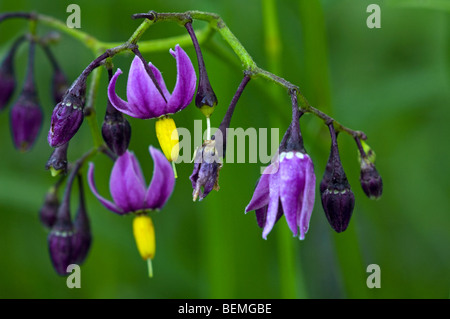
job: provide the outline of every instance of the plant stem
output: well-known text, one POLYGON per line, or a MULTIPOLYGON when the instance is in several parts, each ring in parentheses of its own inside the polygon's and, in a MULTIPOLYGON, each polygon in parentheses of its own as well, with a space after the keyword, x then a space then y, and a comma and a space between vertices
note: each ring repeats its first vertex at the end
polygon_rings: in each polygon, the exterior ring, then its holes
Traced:
POLYGON ((100 81, 101 69, 98 68, 93 71, 90 85, 88 93, 88 97, 85 109, 86 118, 88 122, 91 132, 94 144, 94 147, 98 148, 103 145, 103 141, 97 121, 96 111, 94 106, 100 81))

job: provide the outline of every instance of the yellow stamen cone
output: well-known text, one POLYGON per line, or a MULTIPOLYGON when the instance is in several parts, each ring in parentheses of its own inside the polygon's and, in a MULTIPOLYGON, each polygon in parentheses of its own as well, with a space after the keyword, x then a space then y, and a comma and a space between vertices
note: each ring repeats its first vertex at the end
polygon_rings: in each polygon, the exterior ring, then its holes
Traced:
POLYGON ((160 144, 162 150, 167 159, 171 162, 173 162, 177 160, 179 153, 179 138, 177 129, 175 123, 173 119, 169 117, 163 117, 156 121, 155 125, 157 137, 160 144))
POLYGON ((151 260, 154 256, 155 252, 155 235, 153 223, 150 217, 144 214, 140 214, 135 217, 133 221, 133 232, 138 250, 142 258, 148 262, 149 272, 149 277, 152 277, 153 275, 151 260))

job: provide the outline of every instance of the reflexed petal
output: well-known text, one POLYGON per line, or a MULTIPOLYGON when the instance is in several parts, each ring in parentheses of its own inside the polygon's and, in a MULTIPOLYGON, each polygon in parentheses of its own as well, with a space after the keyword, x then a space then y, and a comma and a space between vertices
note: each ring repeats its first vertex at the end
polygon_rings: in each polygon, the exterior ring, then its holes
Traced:
POLYGON ((267 212, 268 207, 267 205, 255 210, 257 222, 259 227, 262 228, 264 227, 266 222, 267 212))
POLYGON ((149 66, 153 73, 157 82, 163 93, 167 101, 170 99, 171 95, 168 90, 166 86, 165 82, 161 73, 158 68, 151 63, 149 63, 149 66))
POLYGON ((168 102, 166 113, 174 113, 179 111, 186 107, 191 102, 195 92, 196 82, 196 76, 194 68, 191 61, 189 57, 182 48, 178 45, 175 46, 175 51, 169 50, 176 60, 177 64, 177 81, 171 96, 168 102))
POLYGON ((148 74, 141 60, 136 55, 131 64, 127 85, 127 96, 130 107, 139 111, 139 113, 143 115, 139 118, 153 118, 162 115, 166 106, 166 102, 161 95, 148 74))
POLYGON ((128 151, 121 156, 118 157, 111 172, 110 183, 110 191, 116 205, 125 211, 128 212, 141 210, 145 208, 145 196, 146 188, 140 168, 133 154, 128 151))
POLYGON ((118 207, 113 203, 107 200, 100 195, 97 190, 94 179, 94 164, 90 162, 89 166, 88 177, 88 183, 92 192, 97 198, 101 203, 104 206, 109 210, 113 212, 121 215, 127 213, 118 207))
POLYGON ((175 182, 174 172, 173 171, 171 165, 162 152, 150 146, 149 150, 154 162, 154 167, 152 180, 150 185, 147 191, 146 200, 146 208, 153 209, 161 209, 167 201, 172 194, 175 182))
POLYGON ((310 220, 314 205, 315 199, 315 188, 316 180, 314 172, 314 167, 312 161, 308 155, 304 154, 305 156, 303 160, 304 161, 303 165, 305 168, 305 187, 303 195, 301 213, 296 217, 298 218, 297 222, 300 229, 300 239, 303 240, 308 230, 310 220))
POLYGON ((269 204, 269 183, 271 174, 262 174, 258 182, 250 202, 247 206, 245 210, 245 212, 247 212, 258 209, 269 204))
POLYGON ((118 76, 122 74, 122 73, 121 69, 117 69, 108 86, 108 97, 112 105, 118 110, 123 113, 136 118, 142 118, 143 114, 140 111, 130 107, 129 103, 128 103, 122 99, 116 94, 115 89, 116 83, 118 76))
POLYGON ((298 233, 297 218, 297 213, 300 209, 302 205, 302 197, 305 185, 305 177, 303 165, 303 160, 296 156, 295 157, 295 152, 288 152, 287 155, 281 158, 280 169, 280 197, 287 223, 289 226, 295 237, 298 233))
POLYGON ((269 193, 270 198, 269 201, 267 213, 266 223, 264 227, 263 234, 263 238, 267 240, 267 235, 269 234, 273 227, 277 219, 279 204, 279 171, 275 174, 271 174, 269 178, 270 179, 269 188, 270 188, 269 193))

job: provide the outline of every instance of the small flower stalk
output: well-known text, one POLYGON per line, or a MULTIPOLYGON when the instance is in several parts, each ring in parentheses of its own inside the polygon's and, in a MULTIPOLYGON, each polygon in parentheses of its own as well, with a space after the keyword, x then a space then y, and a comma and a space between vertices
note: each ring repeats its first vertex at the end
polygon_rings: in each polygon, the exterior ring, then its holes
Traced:
POLYGON ((22 91, 13 106, 10 115, 11 127, 14 145, 20 151, 25 152, 31 149, 37 139, 43 120, 43 114, 39 102, 34 77, 34 57, 35 45, 34 41, 30 41, 30 48, 28 66, 26 78, 22 91))
POLYGON ((66 77, 55 57, 51 51, 47 43, 40 43, 45 53, 52 66, 53 70, 51 90, 52 96, 55 103, 56 104, 62 101, 63 98, 69 87, 69 85, 66 77))
POLYGON ((185 26, 192 40, 196 53, 198 62, 199 76, 199 81, 195 100, 195 104, 208 119, 213 112, 216 105, 217 105, 218 101, 210 83, 206 68, 201 50, 196 36, 192 26, 192 22, 187 22, 185 26))
POLYGON ((357 144, 360 151, 359 158, 361 170, 360 175, 360 182, 363 190, 367 197, 371 199, 378 199, 381 197, 383 189, 383 184, 382 179, 375 167, 375 154, 371 148, 363 141, 361 141, 357 138, 357 144))
POLYGON ((349 224, 352 215, 355 202, 355 198, 345 173, 340 159, 337 141, 337 137, 333 123, 329 123, 329 128, 332 142, 330 154, 320 186, 322 205, 329 223, 334 230, 339 233, 345 231, 349 224))
POLYGON ((156 129, 159 141, 164 153, 169 161, 175 161, 178 156, 178 152, 175 146, 178 145, 178 132, 175 133, 176 127, 170 115, 180 111, 189 105, 195 92, 196 80, 196 76, 195 71, 189 57, 179 45, 176 45, 174 50, 169 51, 176 60, 177 66, 177 78, 175 86, 172 93, 169 92, 160 71, 151 63, 147 64, 138 51, 131 65, 127 85, 127 102, 121 99, 115 92, 116 82, 122 72, 119 68, 112 78, 108 87, 108 96, 110 101, 115 108, 123 113, 136 118, 145 119, 158 118, 156 129))
POLYGON ((14 68, 14 56, 17 51, 18 47, 22 44, 25 39, 25 36, 21 36, 15 41, 7 54, 3 60, 0 66, 0 111, 4 109, 7 105, 11 98, 15 90, 16 86, 16 82, 14 68))
POLYGON ((309 224, 314 205, 315 193, 315 178, 313 162, 309 156, 305 151, 299 125, 299 119, 301 115, 298 108, 296 92, 292 90, 291 94, 292 106, 292 122, 281 142, 279 149, 279 155, 273 163, 267 167, 258 182, 252 198, 245 210, 246 213, 250 211, 255 211, 258 224, 263 230, 263 237, 265 240, 275 224, 281 217, 284 214, 289 227, 294 236, 298 236, 300 240, 303 240, 309 228, 309 224))

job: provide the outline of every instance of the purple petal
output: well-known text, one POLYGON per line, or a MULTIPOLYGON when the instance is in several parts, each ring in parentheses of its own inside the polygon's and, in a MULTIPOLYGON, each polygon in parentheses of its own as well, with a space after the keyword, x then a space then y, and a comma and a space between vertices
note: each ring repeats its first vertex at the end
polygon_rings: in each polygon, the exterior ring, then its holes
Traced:
POLYGON ((266 222, 267 212, 268 207, 267 205, 255 210, 256 217, 258 226, 261 228, 263 228, 264 227, 266 222))
POLYGON ((141 111, 131 107, 131 105, 122 99, 116 94, 115 89, 116 83, 118 76, 122 74, 122 72, 120 68, 119 68, 114 75, 111 80, 108 86, 108 97, 112 105, 118 110, 123 113, 136 118, 142 118, 143 116, 144 115, 140 112, 141 111))
POLYGON ((280 197, 287 223, 295 237, 298 233, 297 218, 297 213, 302 205, 302 201, 301 201, 305 184, 305 180, 304 169, 302 168, 303 162, 297 155, 302 153, 289 152, 287 153, 282 153, 280 164, 280 197))
POLYGON ((109 210, 113 212, 121 215, 127 213, 118 207, 113 203, 107 200, 100 195, 97 190, 94 179, 94 164, 89 162, 88 181, 89 185, 92 192, 97 198, 101 203, 104 206, 109 210))
POLYGON ((269 234, 273 227, 277 219, 279 204, 279 171, 275 174, 271 174, 269 180, 270 178, 269 189, 270 187, 269 194, 270 197, 267 212, 266 223, 263 230, 263 238, 267 240, 267 235, 269 234))
POLYGON ((302 201, 303 203, 301 213, 297 216, 298 220, 298 225, 300 229, 300 239, 303 240, 307 231, 308 231, 310 219, 313 210, 315 199, 315 186, 316 180, 314 172, 314 167, 312 161, 308 155, 304 153, 304 162, 303 164, 305 168, 305 187, 302 201))
POLYGON ((154 162, 154 167, 152 180, 150 185, 147 191, 146 200, 146 204, 147 208, 152 209, 161 209, 167 201, 172 194, 175 182, 174 172, 173 171, 171 165, 162 152, 150 146, 149 149, 154 162))
POLYGON ((126 212, 130 212, 145 209, 145 195, 146 187, 140 167, 134 155, 128 151, 121 156, 118 157, 111 172, 110 183, 110 191, 116 205, 126 212))
POLYGON ((256 210, 264 206, 268 205, 269 201, 269 180, 270 174, 262 174, 255 189, 253 196, 250 202, 247 206, 245 210, 245 212, 250 212, 248 211, 256 210))
POLYGON ((191 61, 189 57, 182 48, 178 45, 175 46, 175 51, 169 50, 176 60, 177 64, 177 81, 171 96, 168 102, 166 113, 174 113, 179 111, 185 108, 191 102, 195 92, 196 82, 196 76, 194 68, 191 61))
POLYGON ((163 93, 167 101, 170 99, 171 95, 168 90, 166 86, 165 82, 161 73, 158 68, 151 63, 149 63, 149 66, 153 73, 157 82, 163 93))
MULTIPOLYGON (((130 107, 138 111, 142 116, 139 118, 151 118, 163 115, 167 103, 163 98, 148 74, 141 60, 136 55, 131 64, 127 85, 127 96, 130 107)), ((160 79, 163 83, 161 75, 160 79)))

